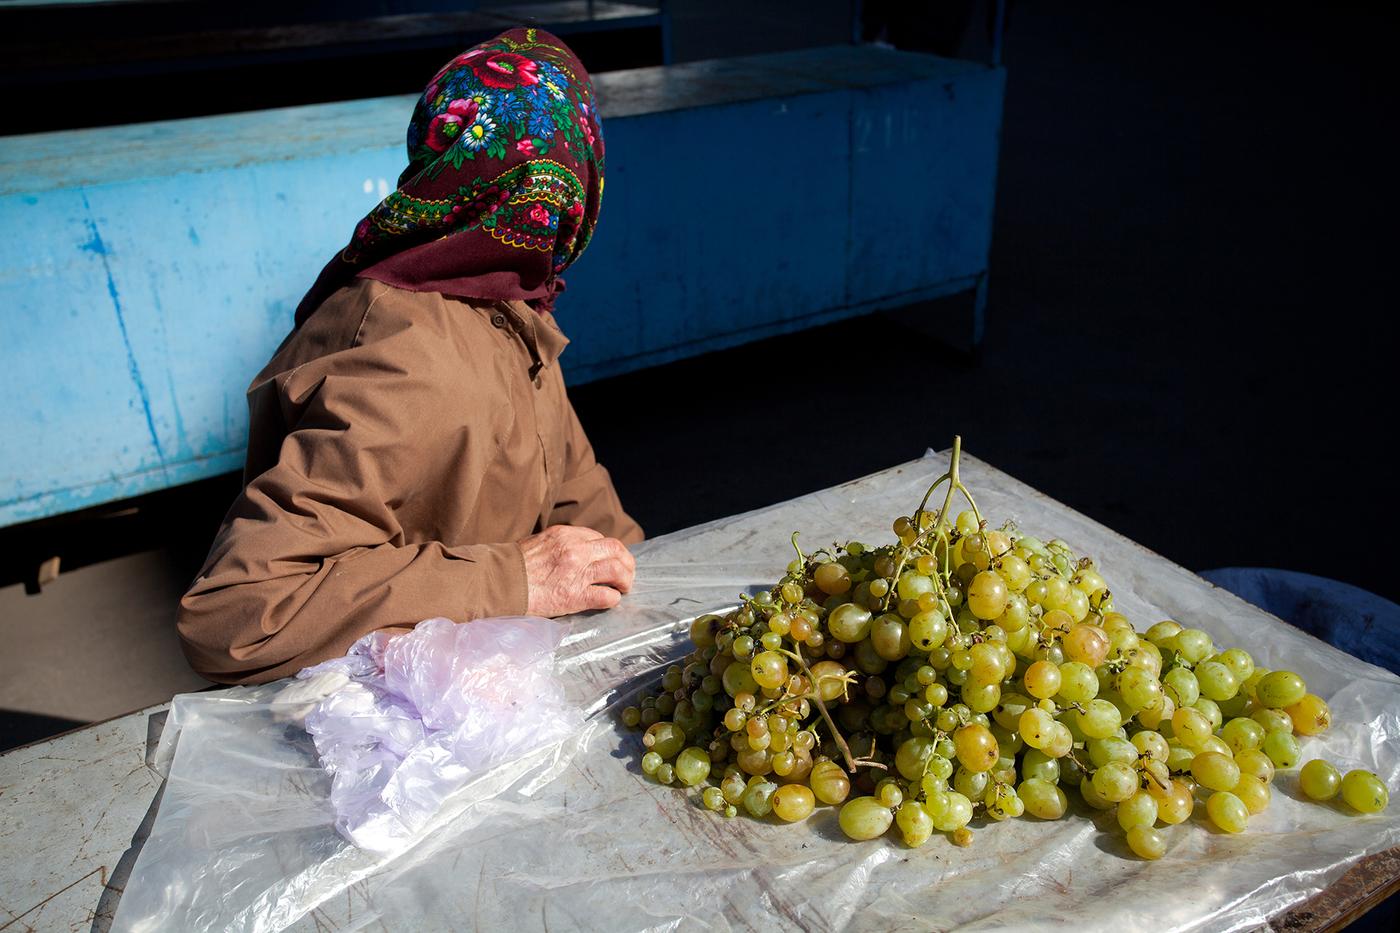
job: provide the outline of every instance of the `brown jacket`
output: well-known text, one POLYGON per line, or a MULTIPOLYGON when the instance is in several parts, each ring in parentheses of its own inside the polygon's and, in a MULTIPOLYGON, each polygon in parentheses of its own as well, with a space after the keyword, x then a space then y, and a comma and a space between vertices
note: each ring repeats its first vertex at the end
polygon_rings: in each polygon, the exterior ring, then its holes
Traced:
POLYGON ((399 289, 362 278, 334 293, 283 345, 249 388, 250 426, 244 489, 224 520, 204 568, 180 603, 177 627, 193 669, 212 680, 229 683, 264 683, 344 652, 356 639, 372 631, 442 616, 458 620, 526 612, 525 564, 517 541, 552 524, 585 525, 630 544, 642 539, 641 529, 622 509, 607 472, 598 462, 568 400, 556 359, 568 341, 549 320, 522 303, 463 300, 399 289))

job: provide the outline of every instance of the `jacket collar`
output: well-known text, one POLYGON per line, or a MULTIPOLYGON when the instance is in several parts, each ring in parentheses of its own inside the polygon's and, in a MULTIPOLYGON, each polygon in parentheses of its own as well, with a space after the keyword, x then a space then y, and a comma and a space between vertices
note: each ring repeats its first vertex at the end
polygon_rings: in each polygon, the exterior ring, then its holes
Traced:
POLYGON ((523 301, 501 301, 496 303, 496 307, 506 314, 513 330, 520 335, 534 362, 531 369, 531 377, 537 375, 540 369, 555 364, 569 341, 553 320, 553 315, 536 311, 523 301))

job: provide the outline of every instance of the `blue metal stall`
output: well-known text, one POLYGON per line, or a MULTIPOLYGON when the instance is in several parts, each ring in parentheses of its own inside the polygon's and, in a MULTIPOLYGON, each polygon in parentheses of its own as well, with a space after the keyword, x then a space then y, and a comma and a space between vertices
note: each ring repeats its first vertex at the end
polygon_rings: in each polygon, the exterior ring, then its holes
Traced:
MULTIPOLYGON (((327 257, 345 242, 355 221, 386 193, 403 164, 402 136, 414 100, 398 97, 0 139, 0 394, 0 526, 55 515, 239 469, 247 430, 243 388, 287 332, 296 303, 327 257)), ((598 233, 559 303, 559 320, 574 341, 563 361, 570 380, 577 383, 839 318, 967 290, 977 293, 968 319, 939 323, 961 341, 979 340, 990 239, 1004 74, 1000 68, 878 48, 842 47, 604 73, 595 77, 608 132, 608 188, 598 233)))

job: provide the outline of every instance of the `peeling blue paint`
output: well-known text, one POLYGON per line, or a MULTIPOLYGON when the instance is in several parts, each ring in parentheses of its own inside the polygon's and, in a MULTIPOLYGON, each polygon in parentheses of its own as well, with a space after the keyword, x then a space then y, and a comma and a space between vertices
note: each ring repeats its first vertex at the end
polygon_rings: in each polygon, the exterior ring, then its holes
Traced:
POLYGON ((137 391, 139 401, 143 411, 147 428, 162 469, 165 467, 166 459, 154 421, 148 392, 140 373, 121 305, 121 301, 110 264, 108 260, 109 252, 96 225, 86 193, 80 192, 85 212, 84 221, 92 237, 88 244, 84 244, 85 249, 90 249, 101 258, 108 288, 126 356, 129 372, 137 391))
MULTIPOLYGON (((105 244, 97 233, 90 216, 87 220, 87 224, 93 235, 90 240, 80 245, 80 249, 105 257, 110 254, 105 244)), ((86 197, 84 194, 84 204, 87 204, 86 197)))

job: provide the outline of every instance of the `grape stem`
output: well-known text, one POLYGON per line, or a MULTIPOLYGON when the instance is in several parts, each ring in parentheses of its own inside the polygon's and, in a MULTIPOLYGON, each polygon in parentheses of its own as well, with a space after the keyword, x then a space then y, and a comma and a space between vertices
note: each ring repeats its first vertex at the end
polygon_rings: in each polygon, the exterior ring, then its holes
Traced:
POLYGON ((881 611, 887 611, 897 589, 897 585, 910 553, 930 536, 940 537, 946 534, 944 527, 955 491, 960 492, 967 501, 973 512, 979 527, 983 527, 985 523, 972 496, 960 479, 961 436, 955 434, 950 460, 949 470, 935 481, 929 488, 914 515, 915 538, 909 545, 901 547, 899 559, 889 593, 886 597, 881 611), (918 533, 929 498, 944 481, 949 483, 943 504, 927 530, 918 533))
POLYGON ((812 698, 818 708, 846 762, 848 772, 855 773, 861 765, 888 770, 884 764, 868 759, 860 759, 855 757, 834 721, 820 695, 820 691, 817 686, 818 680, 813 674, 801 656, 800 645, 795 645, 795 653, 780 649, 781 653, 794 659, 813 686, 812 698))

